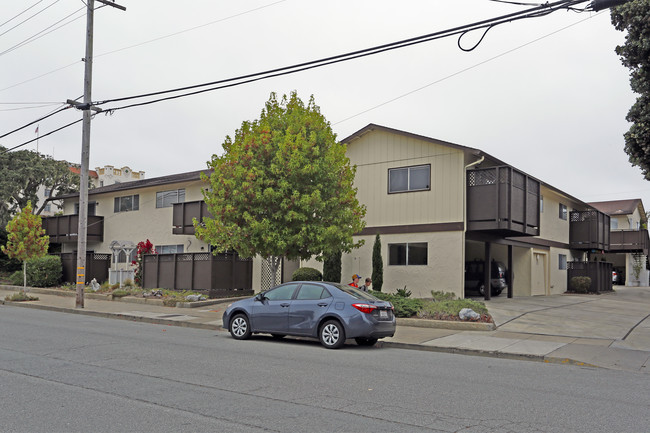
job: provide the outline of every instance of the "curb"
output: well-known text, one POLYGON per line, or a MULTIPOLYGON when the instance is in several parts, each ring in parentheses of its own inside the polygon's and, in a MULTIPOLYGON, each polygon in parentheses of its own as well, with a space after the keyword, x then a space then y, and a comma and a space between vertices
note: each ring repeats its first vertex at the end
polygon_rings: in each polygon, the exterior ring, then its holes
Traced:
POLYGON ((147 323, 181 327, 211 330, 217 331, 222 330, 220 326, 201 323, 196 323, 181 321, 171 321, 163 319, 126 315, 118 313, 108 313, 79 309, 75 309, 42 305, 28 303, 24 301, 17 302, 9 301, 3 301, 3 304, 13 306, 59 312, 84 315, 103 318, 108 318, 147 323))
POLYGON ((424 319, 396 318, 397 325, 426 328, 434 328, 458 330, 477 331, 492 331, 496 329, 496 325, 493 323, 473 322, 451 321, 424 319))

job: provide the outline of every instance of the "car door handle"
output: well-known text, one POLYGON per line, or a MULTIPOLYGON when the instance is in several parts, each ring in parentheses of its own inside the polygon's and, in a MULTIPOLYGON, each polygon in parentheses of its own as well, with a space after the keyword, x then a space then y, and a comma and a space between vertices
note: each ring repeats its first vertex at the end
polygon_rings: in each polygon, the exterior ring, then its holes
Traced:
POLYGON ((279 305, 281 305, 281 307, 289 307, 290 305, 290 303, 283 303, 279 305))
POLYGON ((325 307, 329 305, 328 303, 318 303, 317 305, 321 307, 325 307))

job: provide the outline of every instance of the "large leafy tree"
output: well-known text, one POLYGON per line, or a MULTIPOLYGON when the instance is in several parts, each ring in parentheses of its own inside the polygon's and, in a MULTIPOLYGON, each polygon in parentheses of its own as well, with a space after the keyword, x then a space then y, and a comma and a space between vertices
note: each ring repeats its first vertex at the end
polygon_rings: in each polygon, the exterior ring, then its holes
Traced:
POLYGON ((41 217, 32 213, 32 207, 30 202, 18 213, 14 217, 6 226, 8 237, 6 245, 0 246, 1 251, 11 258, 23 261, 24 286, 26 286, 26 263, 28 259, 44 257, 47 253, 49 242, 49 238, 42 227, 41 217))
POLYGON ((6 225, 12 215, 24 208, 29 200, 36 209, 35 214, 40 215, 46 204, 44 200, 40 203, 37 194, 39 187, 43 186, 51 191, 51 196, 56 197, 74 191, 79 191, 79 175, 74 173, 70 169, 69 163, 55 160, 49 156, 39 154, 35 152, 26 150, 11 152, 0 146, 0 225, 6 225))
POLYGON ((621 56, 622 64, 630 69, 630 85, 632 90, 639 95, 636 101, 629 111, 626 118, 632 124, 629 130, 624 134, 625 144, 625 149, 631 163, 640 167, 646 179, 650 181, 650 0, 635 0, 611 9, 611 17, 612 23, 617 30, 627 31, 625 43, 621 46, 616 46, 616 53, 621 56))
POLYGON ((325 256, 341 251, 349 252, 363 243, 353 241, 353 234, 359 232, 364 226, 365 207, 359 204, 353 182, 356 169, 345 155, 346 145, 338 143, 329 123, 321 113, 313 98, 305 105, 295 91, 279 100, 274 93, 266 103, 259 119, 251 122, 244 121, 233 138, 227 137, 223 144, 224 153, 220 156, 214 155, 207 165, 213 170, 209 180, 212 189, 203 193, 213 218, 204 219, 203 224, 197 226, 197 236, 211 243, 217 251, 234 250, 244 257, 259 255, 269 259, 272 272, 275 276, 282 256, 291 260, 315 257, 320 260, 325 256))

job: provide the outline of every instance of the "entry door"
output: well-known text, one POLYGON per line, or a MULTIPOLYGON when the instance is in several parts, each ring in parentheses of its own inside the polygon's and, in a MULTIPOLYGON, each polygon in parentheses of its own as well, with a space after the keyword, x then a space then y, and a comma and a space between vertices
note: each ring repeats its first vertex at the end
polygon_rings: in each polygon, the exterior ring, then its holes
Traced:
POLYGON ((546 295, 547 279, 547 254, 543 253, 533 252, 532 275, 532 280, 531 295, 546 295))

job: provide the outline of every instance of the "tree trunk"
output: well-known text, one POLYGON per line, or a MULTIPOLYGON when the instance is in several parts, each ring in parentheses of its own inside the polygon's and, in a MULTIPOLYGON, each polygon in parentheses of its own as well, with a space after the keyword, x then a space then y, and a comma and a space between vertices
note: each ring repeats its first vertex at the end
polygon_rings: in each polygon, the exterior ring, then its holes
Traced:
POLYGON ((24 260, 23 265, 23 270, 24 282, 23 289, 22 291, 24 292, 26 288, 26 264, 27 260, 24 260))
POLYGON ((280 265, 281 256, 270 256, 266 259, 268 260, 271 271, 272 276, 272 280, 271 285, 272 287, 276 285, 277 277, 277 272, 280 265))

